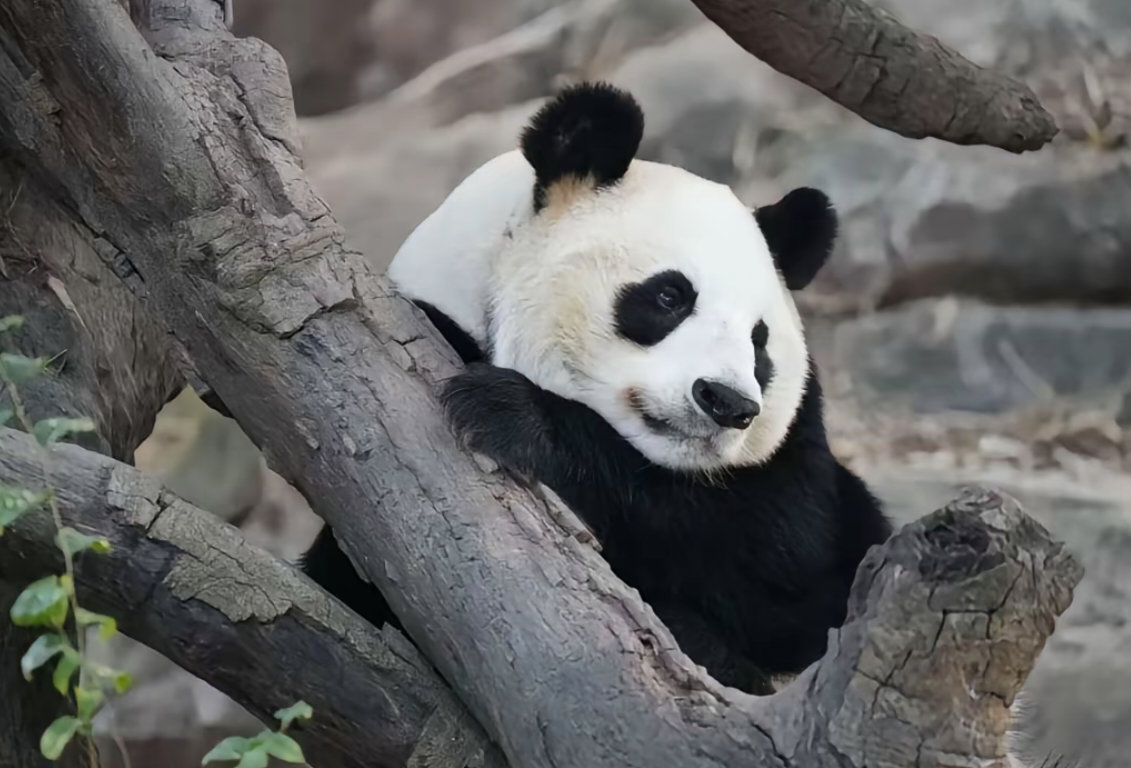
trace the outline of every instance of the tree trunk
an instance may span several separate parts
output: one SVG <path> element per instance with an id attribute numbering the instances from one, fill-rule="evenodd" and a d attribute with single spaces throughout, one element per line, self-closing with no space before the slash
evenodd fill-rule
<path id="1" fill-rule="evenodd" d="M 455 370 L 454 357 L 422 319 L 343 239 L 342 233 L 301 173 L 285 70 L 275 53 L 258 41 L 231 39 L 212 0 L 152 0 L 141 15 L 148 45 L 119 7 L 103 0 L 6 0 L 0 14 L 0 140 L 17 145 L 26 167 L 52 182 L 94 230 L 109 233 L 145 284 L 144 301 L 182 340 L 202 374 L 250 434 L 325 516 L 360 569 L 383 590 L 409 632 L 515 766 L 684 768 L 725 765 L 828 767 L 1003 765 L 1008 708 L 1079 577 L 1079 567 L 1037 526 L 997 495 L 975 496 L 909 527 L 866 560 L 855 588 L 848 624 L 832 636 L 828 654 L 779 695 L 758 699 L 720 686 L 678 651 L 669 632 L 595 553 L 553 524 L 545 502 L 484 471 L 454 443 L 433 396 L 440 381 Z"/>

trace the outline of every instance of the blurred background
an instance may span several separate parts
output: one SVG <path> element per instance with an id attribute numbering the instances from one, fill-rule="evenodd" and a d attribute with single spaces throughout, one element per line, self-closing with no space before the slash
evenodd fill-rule
<path id="1" fill-rule="evenodd" d="M 813 349 L 826 383 L 835 451 L 866 478 L 901 521 L 928 513 L 970 483 L 990 483 L 1014 494 L 1083 559 L 1088 573 L 1030 681 L 1029 727 L 1035 752 L 1061 751 L 1085 768 L 1131 766 L 1131 275 L 1131 4 L 1126 0 L 891 0 L 880 3 L 911 26 L 936 35 L 975 61 L 1017 75 L 1034 87 L 1063 130 L 1052 146 L 1028 155 L 902 139 L 870 125 L 747 55 L 684 0 L 236 0 L 236 32 L 263 38 L 282 53 L 290 69 L 308 173 L 359 249 L 384 266 L 407 234 L 476 166 L 515 145 L 518 130 L 544 97 L 563 84 L 593 77 L 610 80 L 636 94 L 648 117 L 642 155 L 730 184 L 749 205 L 767 203 L 800 184 L 825 189 L 841 212 L 843 234 L 833 261 L 802 301 Z M 298 494 L 270 471 L 239 429 L 187 392 L 167 407 L 137 461 L 189 499 L 242 526 L 249 537 L 288 558 L 302 552 L 320 526 Z M 254 732 L 259 726 L 224 697 L 148 651 L 122 639 L 112 650 L 117 665 L 133 670 L 140 686 L 117 707 L 116 720 L 138 766 L 189 766 L 225 734 Z"/>

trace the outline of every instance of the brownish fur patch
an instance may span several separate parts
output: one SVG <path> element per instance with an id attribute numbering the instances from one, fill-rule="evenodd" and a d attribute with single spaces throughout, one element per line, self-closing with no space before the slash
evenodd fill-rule
<path id="1" fill-rule="evenodd" d="M 545 214 L 552 217 L 560 216 L 568 210 L 579 197 L 592 192 L 595 187 L 594 179 L 590 176 L 581 177 L 573 176 L 565 176 L 547 187 L 545 191 L 546 204 L 544 210 Z"/>

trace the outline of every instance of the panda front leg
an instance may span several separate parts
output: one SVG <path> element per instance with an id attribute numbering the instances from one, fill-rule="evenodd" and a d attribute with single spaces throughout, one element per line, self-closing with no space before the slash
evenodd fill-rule
<path id="1" fill-rule="evenodd" d="M 772 678 L 729 644 L 711 625 L 704 620 L 702 614 L 676 605 L 657 604 L 652 606 L 657 615 L 673 634 L 681 650 L 698 664 L 704 667 L 710 676 L 722 684 L 756 695 L 769 695 L 775 692 Z"/>
<path id="2" fill-rule="evenodd" d="M 553 490 L 599 535 L 605 521 L 592 519 L 594 512 L 607 506 L 584 495 L 609 486 L 608 463 L 595 446 L 610 447 L 622 441 L 602 417 L 583 404 L 563 398 L 538 386 L 515 370 L 484 364 L 474 364 L 448 382 L 443 394 L 444 405 L 451 428 L 466 447 L 495 461 L 505 470 L 525 482 L 540 482 Z"/>

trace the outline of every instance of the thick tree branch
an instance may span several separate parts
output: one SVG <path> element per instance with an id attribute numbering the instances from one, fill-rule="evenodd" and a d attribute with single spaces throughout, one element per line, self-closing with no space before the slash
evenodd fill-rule
<path id="1" fill-rule="evenodd" d="M 58 493 L 64 522 L 81 531 L 106 536 L 114 547 L 109 555 L 80 557 L 76 570 L 82 605 L 116 617 L 122 630 L 223 691 L 268 723 L 274 711 L 304 697 L 316 710 L 316 717 L 298 735 L 312 764 L 326 768 L 503 766 L 501 758 L 477 725 L 417 651 L 396 630 L 376 630 L 328 596 L 290 566 L 244 541 L 237 530 L 170 494 L 132 468 L 76 446 L 60 446 L 53 451 L 51 483 Z M 0 536 L 0 583 L 27 583 L 62 565 L 49 514 L 30 514 Z M 0 429 L 0 483 L 36 488 L 44 485 L 37 446 L 31 438 L 10 429 Z"/>
<path id="2" fill-rule="evenodd" d="M 1015 152 L 1038 149 L 1052 139 L 1058 130 L 1054 120 L 1027 86 L 998 72 L 979 67 L 933 37 L 909 30 L 888 13 L 859 0 L 693 0 L 700 10 L 746 50 L 779 71 L 810 86 L 874 124 L 910 138 L 932 137 L 959 144 L 987 144 Z"/>
<path id="3" fill-rule="evenodd" d="M 24 163 L 55 182 L 89 221 L 112 233 L 145 282 L 147 301 L 167 318 L 210 384 L 279 467 L 313 497 L 360 568 L 384 590 L 406 627 L 516 766 L 685 768 L 717 765 L 902 766 L 885 744 L 920 755 L 920 766 L 968 764 L 971 755 L 1000 766 L 1006 710 L 1078 577 L 1078 567 L 1039 529 L 995 496 L 973 501 L 898 536 L 871 563 L 854 600 L 853 621 L 840 632 L 825 659 L 781 695 L 758 700 L 718 686 L 675 649 L 670 633 L 594 552 L 550 522 L 545 503 L 482 471 L 454 443 L 432 395 L 440 380 L 454 370 L 453 357 L 422 320 L 357 253 L 344 246 L 341 232 L 300 173 L 285 70 L 274 53 L 256 41 L 236 41 L 226 34 L 212 0 L 152 0 L 145 14 L 151 50 L 116 6 L 103 0 L 7 0 L 0 13 L 0 139 L 16 146 Z"/>

